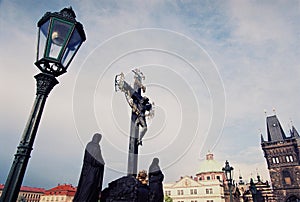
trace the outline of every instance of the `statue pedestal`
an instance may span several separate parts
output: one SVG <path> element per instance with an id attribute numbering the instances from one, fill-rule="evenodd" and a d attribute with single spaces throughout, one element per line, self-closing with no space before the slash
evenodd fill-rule
<path id="1" fill-rule="evenodd" d="M 118 179 L 109 183 L 108 187 L 104 189 L 101 193 L 101 202 L 112 202 L 110 201 L 117 202 L 137 202 L 137 194 L 138 180 L 133 176 L 126 176 Z"/>

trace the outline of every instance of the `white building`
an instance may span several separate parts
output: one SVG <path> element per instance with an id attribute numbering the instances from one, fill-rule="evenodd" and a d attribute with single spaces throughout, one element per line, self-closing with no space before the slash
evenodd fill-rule
<path id="1" fill-rule="evenodd" d="M 223 179 L 225 178 L 224 174 L 222 170 L 222 165 L 213 159 L 213 154 L 210 153 L 206 155 L 206 159 L 202 162 L 201 162 L 199 171 L 195 177 L 186 176 L 181 178 L 181 179 L 174 183 L 164 183 L 164 189 L 165 195 L 171 197 L 173 200 L 173 202 L 225 202 L 223 183 Z"/>
<path id="2" fill-rule="evenodd" d="M 63 185 L 57 184 L 59 185 L 55 187 L 45 191 L 45 194 L 40 198 L 40 202 L 72 202 L 76 192 L 76 188 L 74 187 L 70 184 L 61 184 Z"/>

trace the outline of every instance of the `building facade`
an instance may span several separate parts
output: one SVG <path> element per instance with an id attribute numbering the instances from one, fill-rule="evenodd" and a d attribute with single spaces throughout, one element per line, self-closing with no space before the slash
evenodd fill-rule
<path id="1" fill-rule="evenodd" d="M 60 185 L 59 183 L 59 185 L 51 189 L 45 191 L 45 194 L 40 198 L 40 202 L 72 202 L 76 192 L 76 188 L 74 187 L 70 184 L 66 184 Z"/>
<path id="2" fill-rule="evenodd" d="M 214 160 L 213 154 L 210 153 L 206 155 L 206 160 L 201 163 L 199 171 L 195 176 L 189 176 L 181 177 L 177 182 L 173 183 L 165 183 L 163 188 L 164 188 L 165 195 L 173 199 L 173 202 L 225 202 L 224 190 L 223 186 L 224 174 L 222 171 L 222 165 Z"/>
<path id="3" fill-rule="evenodd" d="M 300 155 L 299 151 L 300 147 L 300 137 L 297 131 L 293 125 L 288 135 L 286 135 L 276 115 L 266 117 L 267 133 L 267 140 L 264 140 L 263 135 L 261 138 L 261 145 L 267 164 L 270 176 L 272 186 L 274 194 L 278 202 L 294 202 L 300 201 Z"/>
<path id="4" fill-rule="evenodd" d="M 37 188 L 25 186 L 21 186 L 19 194 L 17 200 L 23 202 L 23 201 L 30 202 L 39 202 L 41 197 L 45 192 L 45 189 L 41 188 Z M 0 195 L 1 197 L 4 186 L 3 184 L 0 184 Z"/>

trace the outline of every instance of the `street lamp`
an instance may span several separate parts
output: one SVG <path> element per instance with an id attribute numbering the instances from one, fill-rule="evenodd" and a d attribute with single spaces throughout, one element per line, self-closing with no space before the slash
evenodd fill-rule
<path id="1" fill-rule="evenodd" d="M 75 20 L 76 16 L 71 7 L 62 9 L 60 12 L 48 12 L 39 20 L 38 24 L 37 60 L 35 64 L 42 72 L 35 76 L 37 88 L 36 97 L 31 112 L 16 153 L 8 176 L 4 188 L 0 201 L 3 202 L 12 201 L 16 201 L 22 183 L 33 145 L 47 97 L 55 85 L 58 84 L 56 77 L 66 72 L 68 67 L 81 45 L 86 39 L 82 24 Z"/>
<path id="2" fill-rule="evenodd" d="M 234 168 L 230 166 L 228 161 L 226 159 L 225 165 L 226 166 L 222 168 L 222 171 L 226 172 L 225 173 L 226 180 L 228 184 L 230 195 L 230 202 L 232 202 L 233 201 L 232 196 L 232 188 L 231 190 L 232 182 L 232 172 L 234 169 Z"/>

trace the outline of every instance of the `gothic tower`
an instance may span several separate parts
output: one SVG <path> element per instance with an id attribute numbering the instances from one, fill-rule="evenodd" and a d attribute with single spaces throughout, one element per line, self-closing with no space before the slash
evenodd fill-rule
<path id="1" fill-rule="evenodd" d="M 267 164 L 274 193 L 277 198 L 277 202 L 296 202 L 300 201 L 300 152 L 299 154 L 300 146 L 300 137 L 297 131 L 293 125 L 288 135 L 285 134 L 283 129 L 276 115 L 266 117 L 267 135 L 267 141 L 264 140 L 263 136 L 261 136 L 261 144 Z"/>

